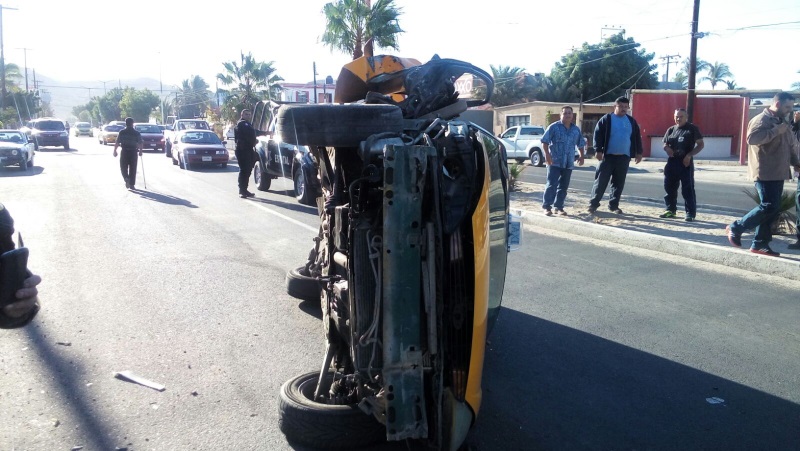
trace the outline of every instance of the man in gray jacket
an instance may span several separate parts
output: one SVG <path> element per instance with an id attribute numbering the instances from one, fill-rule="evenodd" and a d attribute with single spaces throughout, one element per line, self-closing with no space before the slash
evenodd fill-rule
<path id="1" fill-rule="evenodd" d="M 790 165 L 800 171 L 800 159 L 797 154 L 800 144 L 792 133 L 790 124 L 786 120 L 787 114 L 792 110 L 794 99 L 790 93 L 782 92 L 774 95 L 772 104 L 749 122 L 746 139 L 748 146 L 748 163 L 749 175 L 753 180 L 760 199 L 760 204 L 744 216 L 725 228 L 730 243 L 736 247 L 741 247 L 741 237 L 743 232 L 755 228 L 755 235 L 750 248 L 751 252 L 764 255 L 779 256 L 769 245 L 772 238 L 771 228 L 780 213 L 780 204 L 785 180 L 792 178 Z"/>

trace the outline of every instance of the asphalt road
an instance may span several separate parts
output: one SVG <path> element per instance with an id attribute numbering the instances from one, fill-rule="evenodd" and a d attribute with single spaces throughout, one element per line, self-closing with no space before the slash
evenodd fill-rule
<path id="1" fill-rule="evenodd" d="M 15 168 L 0 169 L 0 200 L 10 209 L 31 253 L 30 267 L 45 278 L 41 287 L 42 313 L 25 329 L 0 332 L 0 450 L 70 449 L 76 445 L 88 450 L 193 450 L 197 449 L 278 450 L 302 449 L 288 443 L 277 427 L 278 387 L 292 376 L 320 367 L 323 350 L 318 306 L 288 298 L 283 289 L 285 271 L 304 262 L 316 227 L 316 213 L 282 192 L 259 193 L 254 200 L 237 198 L 236 167 L 181 171 L 160 154 L 144 154 L 148 190 L 126 191 L 110 146 L 102 147 L 90 138 L 77 138 L 71 151 L 45 150 L 37 154 L 35 168 L 26 175 Z M 527 230 L 522 250 L 510 254 L 503 311 L 489 341 L 484 383 L 484 403 L 468 442 L 472 450 L 651 449 L 798 449 L 800 410 L 800 315 L 795 307 L 799 284 L 613 246 L 552 237 Z M 128 370 L 167 387 L 161 392 L 113 378 L 113 373 Z M 379 447 L 385 450 L 415 449 L 402 443 Z"/>
<path id="2" fill-rule="evenodd" d="M 695 188 L 698 204 L 720 206 L 743 211 L 748 211 L 755 206 L 755 202 L 742 192 L 742 187 L 752 188 L 752 184 L 735 184 L 703 180 L 702 168 L 696 168 L 695 179 Z M 653 199 L 660 201 L 664 198 L 663 174 L 649 172 L 639 168 L 633 162 L 629 169 L 623 193 L 623 203 L 625 195 Z M 576 166 L 571 177 L 570 189 L 590 192 L 593 184 L 597 161 L 593 159 L 588 159 L 583 167 Z M 520 181 L 541 184 L 546 183 L 546 167 L 535 167 L 526 162 L 526 168 L 520 176 Z M 684 205 L 680 192 L 677 197 L 679 205 Z"/>

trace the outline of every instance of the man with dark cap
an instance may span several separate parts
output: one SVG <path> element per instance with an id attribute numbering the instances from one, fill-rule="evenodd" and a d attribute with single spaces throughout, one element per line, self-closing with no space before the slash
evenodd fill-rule
<path id="1" fill-rule="evenodd" d="M 255 197 L 254 193 L 248 191 L 249 179 L 253 168 L 255 164 L 256 155 L 254 149 L 257 142 L 256 132 L 250 121 L 253 113 L 248 109 L 244 109 L 241 113 L 240 119 L 234 129 L 234 139 L 236 144 L 235 153 L 239 167 L 238 184 L 240 197 L 243 198 Z"/>
<path id="2" fill-rule="evenodd" d="M 23 287 L 15 292 L 16 301 L 0 308 L 0 328 L 6 329 L 22 327 L 29 323 L 37 314 L 40 308 L 38 300 L 38 291 L 36 287 L 41 281 L 40 277 L 32 274 L 28 271 L 28 278 L 24 280 Z M 0 254 L 13 250 L 15 247 L 12 236 L 14 232 L 13 221 L 7 209 L 0 203 Z M 1 278 L 0 284 L 5 283 Z"/>
<path id="3" fill-rule="evenodd" d="M 143 144 L 143 140 L 140 133 L 133 128 L 134 120 L 131 116 L 125 119 L 126 127 L 120 131 L 114 145 L 113 156 L 117 157 L 117 148 L 121 146 L 122 150 L 120 156 L 120 166 L 123 178 L 127 189 L 134 191 L 138 160 L 138 157 L 142 155 Z"/>

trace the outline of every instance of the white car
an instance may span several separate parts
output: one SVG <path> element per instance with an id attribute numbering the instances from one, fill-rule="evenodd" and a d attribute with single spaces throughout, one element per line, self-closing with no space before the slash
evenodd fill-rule
<path id="1" fill-rule="evenodd" d="M 544 155 L 541 144 L 541 139 L 545 131 L 544 127 L 536 125 L 523 125 L 511 127 L 499 136 L 506 149 L 508 158 L 513 159 L 522 164 L 526 159 L 530 159 L 533 166 L 542 166 L 544 163 Z"/>

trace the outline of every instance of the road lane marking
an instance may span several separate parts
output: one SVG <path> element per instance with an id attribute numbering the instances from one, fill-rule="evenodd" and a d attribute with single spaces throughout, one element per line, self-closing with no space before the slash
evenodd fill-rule
<path id="1" fill-rule="evenodd" d="M 305 229 L 315 233 L 319 231 L 318 227 L 313 227 L 280 213 L 260 204 L 256 203 L 250 202 L 251 205 L 264 211 L 272 215 L 283 219 L 294 224 L 304 228 Z"/>

